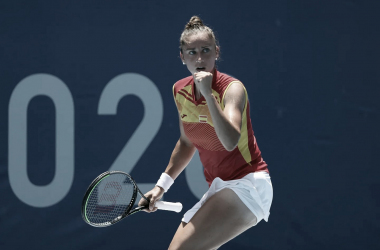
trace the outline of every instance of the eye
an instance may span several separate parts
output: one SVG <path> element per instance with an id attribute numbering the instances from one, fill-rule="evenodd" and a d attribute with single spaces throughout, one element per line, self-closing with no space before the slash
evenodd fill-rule
<path id="1" fill-rule="evenodd" d="M 194 51 L 189 51 L 188 54 L 193 55 L 197 53 Z"/>
<path id="2" fill-rule="evenodd" d="M 208 48 L 204 48 L 202 51 L 206 53 L 210 51 L 210 49 Z"/>

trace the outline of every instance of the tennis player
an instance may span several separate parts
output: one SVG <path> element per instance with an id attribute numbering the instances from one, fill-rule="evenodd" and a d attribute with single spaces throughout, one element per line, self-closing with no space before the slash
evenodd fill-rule
<path id="1" fill-rule="evenodd" d="M 170 187 L 190 161 L 197 149 L 204 168 L 204 174 L 209 185 L 209 189 L 198 203 L 184 214 L 182 221 L 169 247 L 170 250 L 179 249 L 216 249 L 253 226 L 263 219 L 268 221 L 270 207 L 272 202 L 273 191 L 268 169 L 259 149 L 251 125 L 248 96 L 244 85 L 238 80 L 218 71 L 215 66 L 220 54 L 220 48 L 211 28 L 205 25 L 199 17 L 193 16 L 187 24 L 180 38 L 180 58 L 192 75 L 175 83 L 173 87 L 173 93 L 179 115 L 179 121 L 181 135 L 174 149 L 167 167 L 152 190 L 145 194 L 151 201 L 148 213 L 158 210 L 153 206 Z M 142 199 L 138 204 L 143 205 L 147 202 Z"/>

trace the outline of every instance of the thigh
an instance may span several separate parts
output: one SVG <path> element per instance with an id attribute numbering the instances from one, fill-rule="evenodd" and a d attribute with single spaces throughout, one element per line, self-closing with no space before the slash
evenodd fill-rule
<path id="1" fill-rule="evenodd" d="M 257 223 L 255 215 L 254 215 L 231 189 L 225 188 L 215 194 L 207 200 L 194 216 L 188 224 L 182 222 L 177 231 L 173 239 L 169 248 L 171 250 L 197 249 L 202 250 L 215 249 L 232 239 Z"/>

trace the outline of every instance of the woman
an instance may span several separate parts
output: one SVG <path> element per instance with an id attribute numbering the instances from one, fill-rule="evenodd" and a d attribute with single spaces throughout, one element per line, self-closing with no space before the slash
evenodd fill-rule
<path id="1" fill-rule="evenodd" d="M 173 87 L 173 93 L 179 114 L 179 121 L 181 134 L 171 156 L 169 164 L 154 188 L 145 195 L 150 199 L 149 213 L 157 210 L 154 205 L 170 187 L 189 162 L 197 149 L 204 168 L 204 173 L 210 188 L 198 203 L 191 209 L 185 213 L 181 223 L 169 247 L 170 250 L 179 249 L 216 249 L 225 243 L 256 224 L 262 219 L 268 220 L 273 193 L 267 165 L 262 158 L 254 136 L 249 115 L 249 104 L 246 90 L 240 81 L 217 71 L 215 63 L 219 59 L 220 50 L 212 30 L 203 24 L 202 20 L 194 15 L 184 29 L 180 39 L 180 57 L 192 75 L 177 82 Z M 145 200 L 141 199 L 140 205 L 144 205 Z"/>

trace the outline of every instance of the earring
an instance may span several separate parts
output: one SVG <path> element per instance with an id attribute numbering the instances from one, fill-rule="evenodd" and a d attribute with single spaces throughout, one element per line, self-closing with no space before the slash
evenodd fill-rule
<path id="1" fill-rule="evenodd" d="M 183 60 L 183 65 L 187 65 L 186 64 Z"/>
<path id="2" fill-rule="evenodd" d="M 217 61 L 218 59 L 219 58 L 214 59 Z"/>

